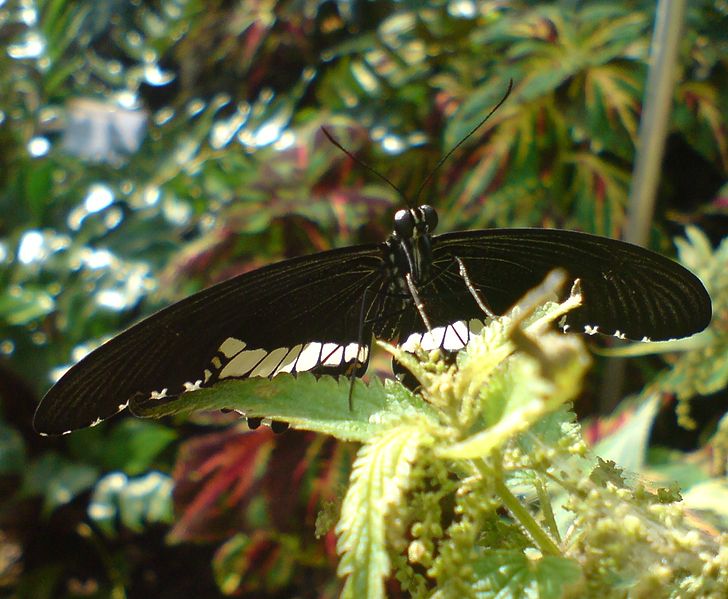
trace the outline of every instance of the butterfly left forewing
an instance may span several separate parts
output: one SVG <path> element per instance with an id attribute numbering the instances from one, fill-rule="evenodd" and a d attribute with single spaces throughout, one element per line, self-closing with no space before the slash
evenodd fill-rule
<path id="1" fill-rule="evenodd" d="M 206 289 L 164 309 L 128 329 L 98 348 L 74 366 L 50 389 L 37 409 L 33 424 L 40 433 L 57 434 L 83 427 L 104 419 L 123 409 L 132 397 L 164 397 L 210 385 L 223 378 L 268 377 L 284 372 L 338 373 L 366 369 L 372 322 L 361 321 L 362 301 L 374 301 L 382 283 L 380 248 L 372 245 L 334 250 L 278 263 L 239 276 Z"/>

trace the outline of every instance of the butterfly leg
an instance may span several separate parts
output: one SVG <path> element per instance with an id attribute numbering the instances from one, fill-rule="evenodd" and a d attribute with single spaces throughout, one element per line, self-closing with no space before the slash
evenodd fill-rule
<path id="1" fill-rule="evenodd" d="M 424 305 L 421 300 L 418 293 L 413 281 L 410 273 L 406 273 L 406 281 L 411 295 L 417 309 L 428 331 L 432 332 L 432 327 L 424 309 Z"/>
<path id="2" fill-rule="evenodd" d="M 478 290 L 474 286 L 471 281 L 466 268 L 462 260 L 458 257 L 455 258 L 459 266 L 460 275 L 464 281 L 468 290 L 473 298 L 474 298 L 480 309 L 491 319 L 497 317 L 488 306 Z"/>
<path id="3" fill-rule="evenodd" d="M 365 324 L 366 313 L 365 313 L 367 305 L 370 305 L 366 297 L 371 293 L 372 287 L 371 285 L 364 290 L 360 307 L 358 324 L 357 343 L 357 350 L 356 355 L 349 368 L 350 385 L 349 389 L 348 398 L 349 411 L 353 411 L 353 390 L 358 370 L 361 365 L 360 356 L 361 350 L 364 346 Z"/>

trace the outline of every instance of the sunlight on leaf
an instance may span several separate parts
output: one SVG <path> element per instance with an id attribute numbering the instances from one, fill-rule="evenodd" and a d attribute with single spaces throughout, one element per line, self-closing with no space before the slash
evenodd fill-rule
<path id="1" fill-rule="evenodd" d="M 391 421 L 395 421 L 427 409 L 422 399 L 413 395 L 390 394 L 377 378 L 366 384 L 359 380 L 354 383 L 351 410 L 348 403 L 350 380 L 346 377 L 335 379 L 326 375 L 317 379 L 308 373 L 294 377 L 284 373 L 271 380 L 263 378 L 223 381 L 210 388 L 186 393 L 167 402 L 150 400 L 132 407 L 135 414 L 145 417 L 159 417 L 164 415 L 185 414 L 199 410 L 235 409 L 250 417 L 260 417 L 289 423 L 292 428 L 329 434 L 343 440 L 364 441 Z"/>
<path id="2" fill-rule="evenodd" d="M 337 551 L 342 555 L 337 574 L 348 577 L 341 597 L 376 599 L 384 596 L 384 578 L 388 575 L 391 566 L 386 545 L 388 529 L 395 524 L 393 518 L 408 486 L 413 462 L 422 448 L 432 442 L 431 438 L 421 427 L 403 424 L 386 431 L 362 447 L 355 462 L 350 485 L 342 506 L 341 517 L 337 527 L 338 540 Z"/>
<path id="3" fill-rule="evenodd" d="M 594 453 L 602 458 L 613 461 L 629 471 L 637 473 L 641 471 L 645 462 L 646 452 L 649 436 L 654 419 L 660 406 L 660 398 L 656 394 L 644 400 L 637 402 L 633 401 L 627 402 L 620 408 L 619 413 L 611 417 L 621 421 L 621 426 L 612 434 L 600 440 L 593 449 Z"/>

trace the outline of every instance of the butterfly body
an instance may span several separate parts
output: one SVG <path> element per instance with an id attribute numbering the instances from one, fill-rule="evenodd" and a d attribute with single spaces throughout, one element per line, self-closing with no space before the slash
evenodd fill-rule
<path id="1" fill-rule="evenodd" d="M 564 269 L 572 279 L 581 279 L 585 304 L 567 317 L 571 330 L 611 334 L 632 339 L 665 339 L 690 335 L 708 326 L 711 314 L 710 298 L 696 276 L 668 258 L 623 242 L 572 231 L 533 229 L 499 229 L 433 234 L 438 216 L 430 205 L 396 212 L 394 231 L 383 243 L 348 247 L 279 262 L 214 285 L 148 317 L 96 349 L 68 371 L 47 393 L 35 414 L 34 425 L 40 433 L 58 434 L 93 424 L 123 409 L 132 397 L 162 397 L 189 392 L 227 378 L 272 377 L 280 373 L 349 374 L 359 376 L 366 370 L 372 336 L 394 342 L 439 329 L 438 344 L 449 349 L 466 344 L 469 332 L 461 323 L 484 318 L 480 297 L 495 314 L 501 314 L 556 267 Z"/>

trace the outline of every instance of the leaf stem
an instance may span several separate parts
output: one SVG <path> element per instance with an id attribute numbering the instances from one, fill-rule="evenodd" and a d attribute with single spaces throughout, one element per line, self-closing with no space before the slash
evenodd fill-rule
<path id="1" fill-rule="evenodd" d="M 561 539 L 553 510 L 546 486 L 542 478 L 538 477 L 535 482 L 535 486 L 546 525 L 547 525 L 552 535 L 556 540 L 556 542 L 560 544 L 562 539 Z"/>
<path id="2" fill-rule="evenodd" d="M 496 467 L 492 469 L 482 461 L 477 464 L 481 474 L 491 477 L 497 494 L 514 519 L 518 521 L 535 542 L 543 555 L 562 556 L 562 553 L 558 546 L 547 533 L 535 520 L 529 512 L 511 492 L 505 483 L 499 461 L 496 456 Z"/>
<path id="3" fill-rule="evenodd" d="M 510 491 L 502 478 L 497 476 L 494 481 L 496 493 L 499 495 L 505 506 L 511 513 L 514 518 L 521 524 L 536 543 L 541 551 L 543 555 L 561 556 L 562 552 L 548 534 L 543 530 L 526 509 Z"/>

